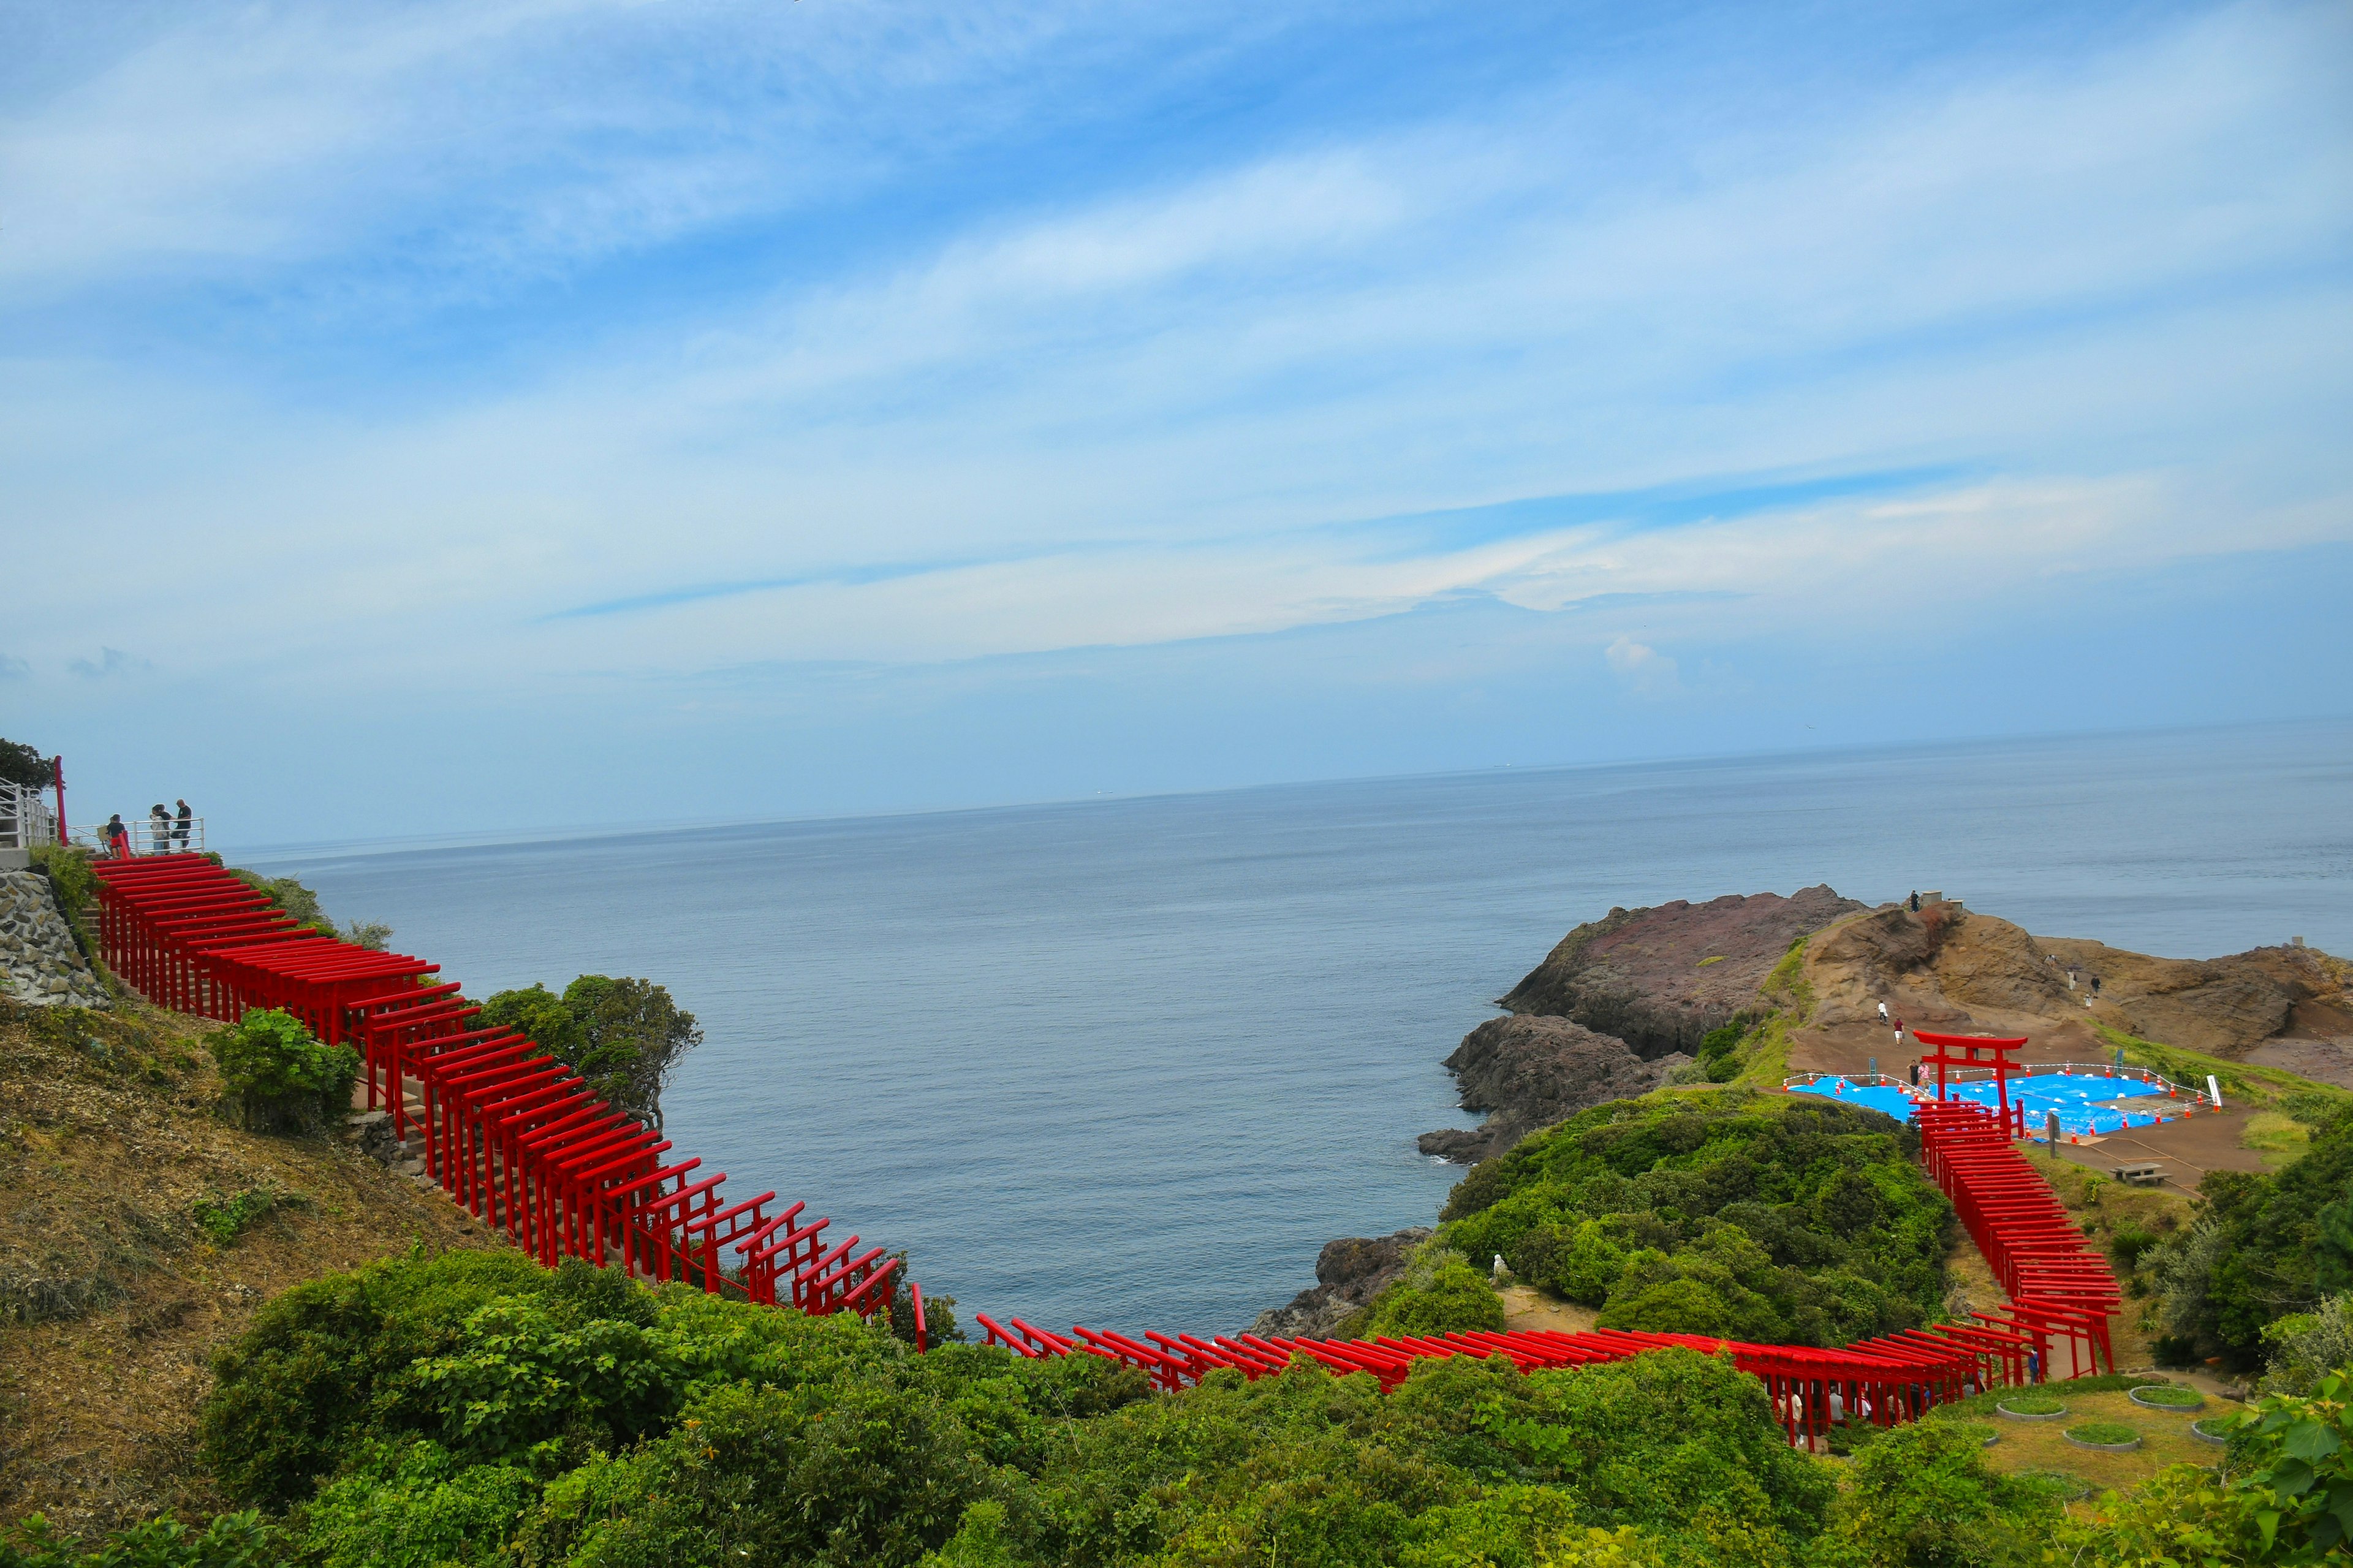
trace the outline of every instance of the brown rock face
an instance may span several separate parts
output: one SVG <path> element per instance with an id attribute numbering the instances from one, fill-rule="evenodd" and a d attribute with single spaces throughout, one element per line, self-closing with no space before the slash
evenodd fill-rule
<path id="1" fill-rule="evenodd" d="M 1262 1337 L 1327 1337 L 1347 1318 L 1403 1273 L 1411 1250 L 1433 1234 L 1430 1227 L 1413 1227 L 1381 1237 L 1345 1237 L 1325 1244 L 1316 1262 L 1317 1287 L 1301 1292 L 1288 1306 L 1260 1312 L 1248 1331 Z"/>
<path id="2" fill-rule="evenodd" d="M 2093 941 L 2057 939 L 2041 944 L 2065 963 L 2079 966 L 2079 986 L 2087 986 L 2093 975 L 2102 982 L 2099 1011 L 2137 1036 L 2211 1054 L 2239 1057 L 2279 1035 L 2333 1034 L 2346 1000 L 2337 976 L 2316 951 L 2281 946 L 2203 961 L 2158 958 L 2111 948 Z"/>
<path id="3" fill-rule="evenodd" d="M 1816 1006 L 1810 1021 L 1823 1026 L 1875 1018 L 1878 1003 L 1887 1001 L 1898 1016 L 1930 1026 L 1959 1025 L 1972 1018 L 1994 1022 L 2063 1016 L 2081 1000 L 2071 1001 L 2065 973 L 2024 930 L 2010 922 L 1964 910 L 1958 904 L 1934 905 L 1915 913 L 1899 903 L 1841 923 L 1810 946 L 1804 973 L 1815 992 Z"/>
<path id="4" fill-rule="evenodd" d="M 1457 1076 L 1463 1108 L 1491 1113 L 1479 1130 L 1443 1130 L 1421 1135 L 1418 1146 L 1424 1154 L 1468 1164 L 1509 1148 L 1528 1132 L 1555 1123 L 1593 1105 L 1643 1094 L 1660 1086 L 1673 1068 L 1691 1059 L 1679 1053 L 1646 1062 L 1619 1038 L 1597 1033 L 1566 1017 L 1514 1016 L 1488 1020 L 1471 1032 L 1443 1064 Z"/>
<path id="5" fill-rule="evenodd" d="M 1820 884 L 1786 898 L 1771 893 L 1724 896 L 1696 906 L 1683 900 L 1637 910 L 1613 910 L 1605 919 L 1577 927 L 1500 1003 L 1515 1014 L 1556 1016 L 1621 1040 L 1638 1057 L 1651 1060 L 1673 1052 L 1695 1053 L 1703 1035 L 1758 1005 L 1757 987 L 1798 940 L 1866 907 Z"/>

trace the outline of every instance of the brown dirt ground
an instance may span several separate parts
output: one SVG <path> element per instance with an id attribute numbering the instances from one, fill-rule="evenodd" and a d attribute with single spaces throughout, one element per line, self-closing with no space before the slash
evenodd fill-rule
<path id="1" fill-rule="evenodd" d="M 220 1507 L 195 1458 L 195 1426 L 213 1354 L 244 1330 L 261 1302 L 298 1282 L 410 1248 L 484 1247 L 501 1243 L 439 1196 L 334 1140 L 261 1137 L 238 1131 L 211 1113 L 219 1089 L 198 1024 L 131 1002 L 114 1013 L 0 1007 L 0 1520 L 41 1510 L 64 1531 L 84 1537 L 163 1512 L 192 1520 Z M 287 1199 L 227 1247 L 216 1246 L 194 1222 L 193 1204 L 270 1186 Z"/>
<path id="2" fill-rule="evenodd" d="M 1524 1284 L 1506 1287 L 1500 1292 L 1505 1308 L 1506 1328 L 1515 1331 L 1554 1331 L 1577 1333 L 1594 1328 L 1598 1310 L 1573 1303 L 1537 1287 Z"/>

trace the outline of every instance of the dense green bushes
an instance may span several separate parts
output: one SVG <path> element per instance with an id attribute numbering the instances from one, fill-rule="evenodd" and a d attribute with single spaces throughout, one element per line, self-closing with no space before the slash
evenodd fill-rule
<path id="1" fill-rule="evenodd" d="M 664 986 L 638 978 L 581 975 L 559 995 L 539 984 L 494 994 L 483 1005 L 484 1021 L 518 1030 L 577 1072 L 607 1102 L 648 1122 L 659 1123 L 659 1096 L 681 1058 L 703 1037 L 693 1015 L 679 1009 Z"/>
<path id="2" fill-rule="evenodd" d="M 1718 1360 L 1678 1351 L 1599 1369 L 1523 1377 L 1504 1363 L 1430 1363 L 1395 1394 L 1305 1365 L 1252 1384 L 1227 1373 L 1181 1397 L 1152 1396 L 1139 1373 L 1091 1357 L 1027 1363 L 998 1350 L 953 1344 L 921 1358 L 878 1327 L 726 1303 L 678 1287 L 659 1294 L 575 1263 L 552 1274 L 510 1254 L 405 1258 L 298 1288 L 270 1304 L 226 1358 L 204 1420 L 206 1458 L 231 1495 L 283 1511 L 295 1554 L 317 1564 L 827 1563 L 1021 1564 L 1281 1561 L 1304 1564 L 1538 1563 L 1546 1543 L 1586 1529 L 1637 1525 L 1665 1541 L 1704 1540 L 1704 1529 L 1760 1529 L 1788 1548 L 1820 1531 L 1834 1489 L 1819 1464 L 1788 1449 L 1772 1423 L 1761 1385 Z M 1443 1295 L 1461 1258 L 1430 1258 L 1423 1293 Z"/>
<path id="3" fill-rule="evenodd" d="M 2312 1311 L 2325 1298 L 2353 1289 L 2353 1107 L 2336 1110 L 2314 1133 L 2306 1154 L 2277 1173 L 2213 1171 L 2200 1184 L 2204 1205 L 2195 1223 L 2141 1254 L 2144 1284 L 2159 1293 L 2167 1338 L 2160 1346 L 2178 1361 L 2220 1354 L 2242 1369 L 2260 1363 L 2265 1326 L 2285 1314 Z"/>
<path id="4" fill-rule="evenodd" d="M 1474 1168 L 1450 1197 L 1440 1241 L 1476 1258 L 1501 1254 L 1516 1275 L 1602 1310 L 1603 1326 L 1719 1334 L 1756 1342 L 1836 1344 L 1925 1321 L 1941 1307 L 1952 1212 L 1914 1165 L 1916 1136 L 1879 1113 L 1831 1102 L 1722 1090 L 1662 1094 L 1596 1107 Z"/>
<path id="5" fill-rule="evenodd" d="M 1433 1241 L 1416 1250 L 1404 1275 L 1377 1298 L 1361 1324 L 1350 1324 L 1350 1337 L 1375 1338 L 1384 1335 L 1435 1335 L 1461 1331 L 1501 1331 L 1506 1324 L 1503 1305 L 1488 1280 L 1460 1252 Z"/>
<path id="6" fill-rule="evenodd" d="M 1180 1395 L 1153 1394 L 1136 1371 L 1087 1356 L 1025 1362 L 998 1348 L 950 1344 L 922 1357 L 879 1327 L 724 1302 L 674 1285 L 659 1293 L 577 1263 L 551 1273 L 512 1253 L 407 1257 L 301 1287 L 269 1304 L 225 1359 L 204 1417 L 206 1455 L 224 1490 L 272 1511 L 274 1538 L 250 1515 L 229 1516 L 206 1536 L 153 1527 L 98 1560 L 103 1568 L 254 1568 L 269 1560 L 328 1568 L 712 1568 L 746 1563 L 913 1568 L 1178 1568 L 1279 1562 L 1298 1568 L 1934 1568 L 2038 1564 L 2054 1539 L 2081 1564 L 2128 1562 L 2109 1549 L 2128 1526 L 2064 1523 L 2052 1489 L 1989 1471 L 1974 1434 L 1939 1422 L 1883 1434 L 1840 1471 L 1786 1445 L 1762 1385 L 1719 1358 L 1672 1350 L 1602 1366 L 1523 1375 L 1504 1361 L 1428 1361 L 1395 1393 L 1305 1363 L 1253 1384 L 1229 1371 Z M 2243 1545 L 2269 1509 L 2289 1563 L 2329 1547 L 2345 1434 L 2342 1401 L 2327 1386 L 2317 1401 L 2277 1402 L 2232 1452 L 2242 1482 L 2169 1483 L 2129 1505 L 2136 1541 L 2226 1532 L 2237 1553 L 2179 1562 L 2262 1562 Z M 89 1568 L 38 1531 L 0 1549 L 0 1568 Z M 1430 1292 L 1462 1261 L 1424 1258 Z"/>
<path id="7" fill-rule="evenodd" d="M 358 1053 L 346 1045 L 323 1046 L 297 1017 L 275 1009 L 248 1012 L 235 1025 L 214 1031 L 206 1041 L 220 1069 L 231 1115 L 241 1125 L 254 1131 L 313 1131 L 345 1113 L 362 1064 Z"/>

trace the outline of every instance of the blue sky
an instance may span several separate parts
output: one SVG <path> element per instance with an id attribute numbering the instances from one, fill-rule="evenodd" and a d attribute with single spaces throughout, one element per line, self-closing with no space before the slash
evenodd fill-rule
<path id="1" fill-rule="evenodd" d="M 883 810 L 1400 772 L 2347 712 L 2353 644 L 2353 12 L 2345 5 L 940 5 L 842 0 L 0 5 L 0 732 L 63 752 L 86 811 L 187 795 L 238 842 Z"/>

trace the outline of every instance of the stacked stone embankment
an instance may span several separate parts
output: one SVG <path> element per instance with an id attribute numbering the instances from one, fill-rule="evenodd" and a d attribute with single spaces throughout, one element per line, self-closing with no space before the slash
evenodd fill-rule
<path id="1" fill-rule="evenodd" d="M 28 1005 L 109 1006 L 109 994 L 83 955 L 57 902 L 47 878 L 37 870 L 0 871 L 0 994 Z"/>

